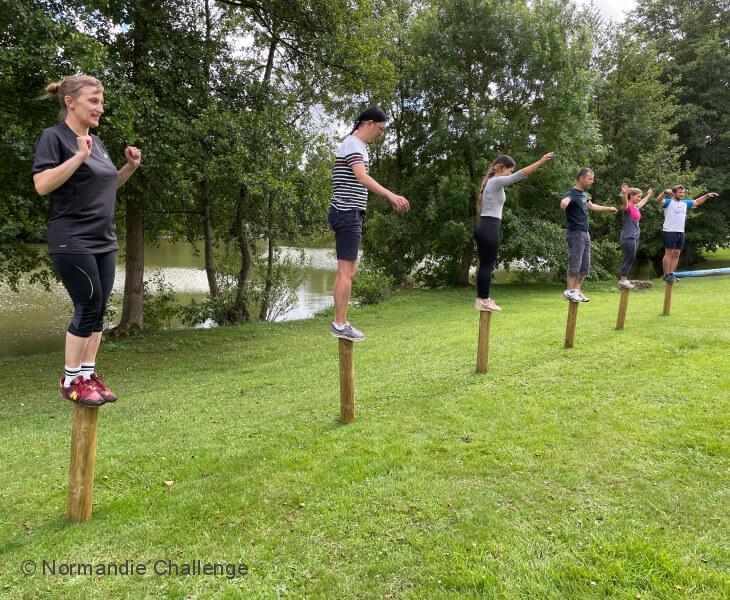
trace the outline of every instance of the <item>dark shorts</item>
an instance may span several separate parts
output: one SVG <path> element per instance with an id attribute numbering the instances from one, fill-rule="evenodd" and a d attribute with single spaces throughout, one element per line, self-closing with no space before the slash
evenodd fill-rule
<path id="1" fill-rule="evenodd" d="M 569 276 L 588 275 L 590 268 L 591 239 L 588 231 L 577 230 L 566 230 L 566 238 L 568 246 L 568 268 L 567 272 Z"/>
<path id="2" fill-rule="evenodd" d="M 684 243 L 684 232 L 670 232 L 662 231 L 662 237 L 665 249 L 683 249 Z"/>
<path id="3" fill-rule="evenodd" d="M 353 210 L 341 211 L 331 206 L 328 213 L 328 222 L 335 233 L 336 245 L 336 254 L 338 260 L 356 261 L 358 257 L 359 248 L 362 236 L 365 210 Z"/>

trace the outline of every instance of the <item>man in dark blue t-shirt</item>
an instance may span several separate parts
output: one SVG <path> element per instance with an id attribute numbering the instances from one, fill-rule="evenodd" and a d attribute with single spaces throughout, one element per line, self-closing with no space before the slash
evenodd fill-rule
<path id="1" fill-rule="evenodd" d="M 592 203 L 584 191 L 594 182 L 594 172 L 588 168 L 582 168 L 578 174 L 575 186 L 565 194 L 560 204 L 561 209 L 565 211 L 567 222 L 566 238 L 568 246 L 568 254 L 567 287 L 563 294 L 565 299 L 575 302 L 589 302 L 588 298 L 584 296 L 581 289 L 582 283 L 590 268 L 590 260 L 591 242 L 589 232 L 589 210 L 600 212 L 607 211 L 616 214 L 617 208 Z"/>

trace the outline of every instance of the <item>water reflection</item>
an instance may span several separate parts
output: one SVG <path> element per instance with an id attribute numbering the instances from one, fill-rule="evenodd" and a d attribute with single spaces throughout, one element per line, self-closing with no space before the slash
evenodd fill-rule
<path id="1" fill-rule="evenodd" d="M 73 310 L 72 304 L 61 284 L 55 284 L 49 293 L 38 286 L 21 286 L 21 293 L 15 293 L 4 287 L 0 287 L 0 356 L 23 355 L 56 350 L 61 351 L 66 328 Z M 163 242 L 145 247 L 145 279 L 150 280 L 156 271 L 161 272 L 165 280 L 179 295 L 178 300 L 187 305 L 193 297 L 200 302 L 208 290 L 203 258 L 199 250 L 188 244 Z M 307 318 L 316 312 L 332 304 L 331 291 L 335 277 L 337 264 L 333 249 L 305 248 L 304 252 L 306 265 L 303 269 L 303 280 L 297 291 L 297 304 L 278 320 L 287 320 Z M 124 287 L 124 267 L 121 261 L 117 268 L 112 300 L 120 302 Z M 299 250 L 282 246 L 281 257 L 299 258 Z"/>

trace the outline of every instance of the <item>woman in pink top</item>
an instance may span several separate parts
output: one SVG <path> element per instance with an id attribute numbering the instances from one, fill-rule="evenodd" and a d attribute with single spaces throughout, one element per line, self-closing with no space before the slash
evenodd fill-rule
<path id="1" fill-rule="evenodd" d="M 639 223 L 641 216 L 640 210 L 653 195 L 653 191 L 650 187 L 646 196 L 642 198 L 642 191 L 637 188 L 631 188 L 624 182 L 621 187 L 622 199 L 623 225 L 620 238 L 620 244 L 623 250 L 623 259 L 620 270 L 620 279 L 618 283 L 620 288 L 633 289 L 633 284 L 627 279 L 636 258 L 640 233 Z"/>

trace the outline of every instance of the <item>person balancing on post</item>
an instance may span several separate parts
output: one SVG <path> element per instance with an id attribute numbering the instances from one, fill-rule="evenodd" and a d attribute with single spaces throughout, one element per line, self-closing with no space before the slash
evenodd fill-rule
<path id="1" fill-rule="evenodd" d="M 374 106 L 366 109 L 359 115 L 352 131 L 343 141 L 337 150 L 333 173 L 333 193 L 328 215 L 328 221 L 335 234 L 338 267 L 333 290 L 335 314 L 329 331 L 333 336 L 353 341 L 365 340 L 364 334 L 347 322 L 347 312 L 362 234 L 364 218 L 367 208 L 368 190 L 380 195 L 389 201 L 396 212 L 405 212 L 411 208 L 407 199 L 390 191 L 368 175 L 369 159 L 366 145 L 384 135 L 386 116 L 381 108 Z"/>
<path id="2" fill-rule="evenodd" d="M 685 199 L 685 186 L 678 185 L 670 189 L 666 189 L 657 197 L 657 201 L 664 209 L 665 217 L 662 232 L 662 237 L 665 249 L 665 254 L 662 261 L 663 271 L 663 280 L 671 284 L 679 279 L 673 274 L 679 262 L 680 255 L 684 245 L 684 235 L 687 210 L 702 205 L 707 199 L 717 197 L 717 193 L 713 192 L 707 193 L 696 199 Z"/>
<path id="3" fill-rule="evenodd" d="M 568 247 L 567 289 L 563 293 L 564 298 L 573 302 L 589 302 L 588 298 L 583 295 L 581 286 L 590 269 L 591 240 L 589 233 L 589 211 L 617 213 L 617 208 L 595 204 L 588 199 L 585 190 L 593 184 L 594 178 L 594 172 L 588 168 L 582 168 L 578 173 L 575 186 L 565 194 L 560 203 L 560 208 L 565 211 L 567 222 L 566 238 Z"/>
<path id="4" fill-rule="evenodd" d="M 104 111 L 104 88 L 98 80 L 90 76 L 76 75 L 46 86 L 46 97 L 56 96 L 61 104 L 63 122 L 42 132 L 36 144 L 34 165 L 32 169 L 34 186 L 38 194 L 49 198 L 48 250 L 56 270 L 74 305 L 74 315 L 68 327 L 65 343 L 65 374 L 60 381 L 60 390 L 63 397 L 87 406 L 95 407 L 117 399 L 95 371 L 96 356 L 101 342 L 105 307 L 113 287 L 118 246 L 114 222 L 116 192 L 139 167 L 141 160 L 141 150 L 131 146 L 125 148 L 126 164 L 117 170 L 100 139 L 89 133 L 89 128 L 96 128 Z"/>
<path id="5" fill-rule="evenodd" d="M 639 222 L 641 218 L 641 209 L 653 195 L 653 189 L 649 188 L 646 196 L 642 198 L 642 191 L 637 188 L 631 188 L 624 182 L 621 187 L 623 223 L 619 241 L 623 251 L 623 258 L 620 268 L 620 279 L 618 283 L 619 288 L 632 290 L 635 286 L 627 278 L 636 259 L 640 234 Z"/>
<path id="6" fill-rule="evenodd" d="M 502 310 L 490 296 L 491 279 L 500 243 L 500 231 L 503 207 L 506 201 L 505 187 L 522 180 L 555 156 L 553 152 L 549 152 L 536 162 L 513 173 L 516 163 L 509 155 L 501 155 L 492 162 L 483 180 L 479 196 L 478 209 L 481 204 L 479 221 L 474 234 L 477 244 L 479 263 L 476 277 L 477 297 L 474 308 L 481 311 L 498 312 Z"/>

